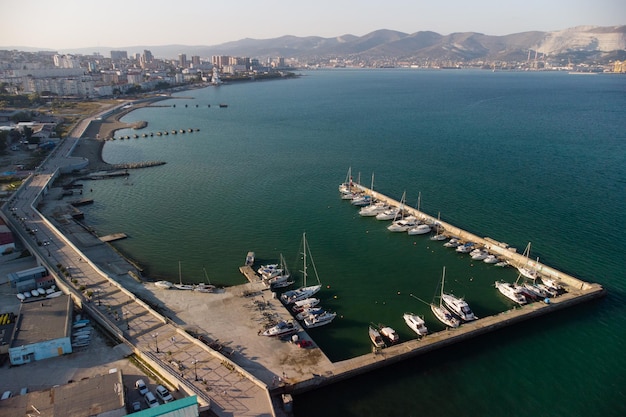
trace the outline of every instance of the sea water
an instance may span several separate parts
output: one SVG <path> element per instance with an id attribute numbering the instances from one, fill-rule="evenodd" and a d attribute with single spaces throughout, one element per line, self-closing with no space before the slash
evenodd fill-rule
<path id="1" fill-rule="evenodd" d="M 479 318 L 513 308 L 492 285 L 497 280 L 515 281 L 517 272 L 474 261 L 425 237 L 388 232 L 388 223 L 358 216 L 358 209 L 338 197 L 337 187 L 351 166 L 353 178 L 374 189 L 399 200 L 406 190 L 408 205 L 416 206 L 419 194 L 421 210 L 469 231 L 506 242 L 520 251 L 532 241 L 531 257 L 607 289 L 607 298 L 543 317 L 296 398 L 296 416 L 505 415 L 624 415 L 626 373 L 625 244 L 622 233 L 626 225 L 626 78 L 619 75 L 578 76 L 551 72 L 428 71 L 388 69 L 311 71 L 296 79 L 232 84 L 177 93 L 175 98 L 130 113 L 123 121 L 148 120 L 145 131 L 120 131 L 116 136 L 184 129 L 200 129 L 191 133 L 112 141 L 104 145 L 103 158 L 110 163 L 163 160 L 167 165 L 131 171 L 130 177 L 89 183 L 95 203 L 84 209 L 86 221 L 101 234 L 124 232 L 131 237 L 115 245 L 144 266 L 148 278 L 203 282 L 205 269 L 212 284 L 233 285 L 246 281 L 238 271 L 250 249 L 256 252 L 259 263 L 277 262 L 281 252 L 298 281 L 302 279 L 299 246 L 305 231 L 323 288 L 319 294 L 323 306 L 339 314 L 332 324 L 310 331 L 313 337 L 333 362 L 369 352 L 368 323 L 384 323 L 395 328 L 403 339 L 415 337 L 401 318 L 407 310 L 424 316 L 430 331 L 443 331 L 426 306 L 436 294 L 444 265 L 446 269 L 446 291 L 465 297 Z"/>

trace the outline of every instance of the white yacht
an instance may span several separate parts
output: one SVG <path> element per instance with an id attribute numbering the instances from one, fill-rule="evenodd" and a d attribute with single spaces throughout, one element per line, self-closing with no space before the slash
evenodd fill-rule
<path id="1" fill-rule="evenodd" d="M 399 220 L 394 221 L 394 222 L 386 228 L 392 232 L 405 232 L 416 225 L 416 218 L 410 215 L 409 217 Z"/>
<path id="2" fill-rule="evenodd" d="M 332 322 L 336 316 L 336 313 L 331 313 L 326 311 L 318 315 L 311 315 L 304 319 L 304 326 L 307 328 L 313 328 L 322 326 L 328 324 Z"/>
<path id="3" fill-rule="evenodd" d="M 321 314 L 325 312 L 324 308 L 318 307 L 308 307 L 306 308 L 305 308 L 300 312 L 296 314 L 296 319 L 301 321 L 308 317 L 312 316 L 316 316 Z"/>
<path id="4" fill-rule="evenodd" d="M 260 334 L 264 336 L 274 337 L 290 335 L 298 332 L 299 328 L 293 324 L 295 323 L 284 321 L 280 321 L 275 325 L 267 329 Z"/>
<path id="5" fill-rule="evenodd" d="M 374 217 L 378 220 L 394 220 L 401 216 L 401 212 L 400 208 L 395 207 L 391 207 L 378 214 Z"/>
<path id="6" fill-rule="evenodd" d="M 527 298 L 523 295 L 521 290 L 512 284 L 510 283 L 500 281 L 496 281 L 495 284 L 496 288 L 506 297 L 518 304 L 522 305 L 527 303 Z"/>
<path id="7" fill-rule="evenodd" d="M 390 207 L 386 203 L 382 202 L 378 202 L 362 207 L 359 211 L 359 215 L 365 217 L 373 217 L 387 210 Z"/>
<path id="8" fill-rule="evenodd" d="M 385 348 L 386 344 L 380 333 L 377 328 L 371 325 L 369 327 L 369 336 L 375 348 Z"/>
<path id="9" fill-rule="evenodd" d="M 420 235 L 430 233 L 432 229 L 429 225 L 422 223 L 420 223 L 413 227 L 408 229 L 407 232 L 410 235 Z"/>
<path id="10" fill-rule="evenodd" d="M 424 336 L 428 334 L 428 331 L 423 318 L 419 316 L 412 313 L 405 313 L 403 316 L 406 324 L 419 336 Z"/>
<path id="11" fill-rule="evenodd" d="M 483 260 L 483 262 L 490 264 L 495 264 L 499 262 L 499 260 L 495 255 L 491 254 L 488 254 Z"/>
<path id="12" fill-rule="evenodd" d="M 482 260 L 486 259 L 489 254 L 485 251 L 481 249 L 475 249 L 469 253 L 472 260 Z"/>
<path id="13" fill-rule="evenodd" d="M 398 343 L 400 339 L 399 336 L 396 331 L 392 328 L 388 326 L 380 325 L 379 330 L 382 336 L 384 337 L 392 344 Z"/>
<path id="14" fill-rule="evenodd" d="M 459 246 L 460 244 L 457 238 L 452 238 L 447 242 L 442 245 L 445 247 L 455 248 Z"/>
<path id="15" fill-rule="evenodd" d="M 450 294 L 443 294 L 442 297 L 443 303 L 449 308 L 451 312 L 459 317 L 464 321 L 471 321 L 477 319 L 467 302 L 463 299 Z"/>
<path id="16" fill-rule="evenodd" d="M 167 289 L 171 289 L 173 285 L 171 282 L 162 280 L 154 283 L 154 285 L 158 288 Z"/>

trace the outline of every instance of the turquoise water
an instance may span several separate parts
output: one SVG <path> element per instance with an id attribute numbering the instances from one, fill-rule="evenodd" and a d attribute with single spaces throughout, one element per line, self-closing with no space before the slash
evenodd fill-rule
<path id="1" fill-rule="evenodd" d="M 367 323 L 381 321 L 397 329 L 403 339 L 413 337 L 401 318 L 405 310 L 424 315 L 431 332 L 441 329 L 426 306 L 408 294 L 430 301 L 446 265 L 447 289 L 466 298 L 478 316 L 487 316 L 512 307 L 492 286 L 495 279 L 515 280 L 516 273 L 476 262 L 422 236 L 388 233 L 386 223 L 358 216 L 356 208 L 338 198 L 337 185 L 344 180 L 348 167 L 368 185 L 375 172 L 375 189 L 398 199 L 406 189 L 408 204 L 415 205 L 421 192 L 421 209 L 469 231 L 509 243 L 521 250 L 532 240 L 532 257 L 589 281 L 600 282 L 608 291 L 607 298 L 479 338 L 351 381 L 296 397 L 296 416 L 501 415 L 623 415 L 626 381 L 624 292 L 626 205 L 626 77 L 603 75 L 582 77 L 561 73 L 517 73 L 470 71 L 341 70 L 309 72 L 294 80 L 236 84 L 179 93 L 177 99 L 159 103 L 176 105 L 135 110 L 124 121 L 148 120 L 146 132 L 198 128 L 199 132 L 107 142 L 103 156 L 109 163 L 166 160 L 165 166 L 133 171 L 130 178 L 91 182 L 95 204 L 84 209 L 87 221 L 102 234 L 124 231 L 131 238 L 115 244 L 146 267 L 148 277 L 178 281 L 178 260 L 182 263 L 182 281 L 202 281 L 205 266 L 213 284 L 230 285 L 245 282 L 238 270 L 248 250 L 254 250 L 260 262 L 274 262 L 283 253 L 291 270 L 298 274 L 300 237 L 305 230 L 324 289 L 320 294 L 325 306 L 338 312 L 336 321 L 311 333 L 333 361 L 368 352 Z"/>

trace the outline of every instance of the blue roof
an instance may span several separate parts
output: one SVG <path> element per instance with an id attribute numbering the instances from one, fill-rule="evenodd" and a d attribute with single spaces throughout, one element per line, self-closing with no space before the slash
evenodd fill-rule
<path id="1" fill-rule="evenodd" d="M 194 414 L 184 413 L 170 414 L 176 416 L 198 416 L 197 400 L 197 396 L 184 397 L 169 403 L 163 404 L 154 408 L 150 408 L 131 414 L 135 417 L 157 417 L 184 409 L 193 406 Z M 141 403 L 144 407 L 145 404 Z"/>

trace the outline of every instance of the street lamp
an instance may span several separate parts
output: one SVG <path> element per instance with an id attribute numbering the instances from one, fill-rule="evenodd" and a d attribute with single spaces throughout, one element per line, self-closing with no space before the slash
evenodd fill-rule
<path id="1" fill-rule="evenodd" d="M 155 339 L 156 353 L 159 353 L 158 342 L 158 333 L 159 332 L 155 333 L 151 336 Z"/>
<path id="2" fill-rule="evenodd" d="M 198 381 L 197 370 L 197 362 L 199 361 L 194 359 L 192 362 L 194 365 L 194 369 L 195 381 Z"/>
<path id="3" fill-rule="evenodd" d="M 127 330 L 131 330 L 130 329 L 128 318 L 128 312 L 126 310 L 122 310 L 122 312 L 126 322 Z"/>

